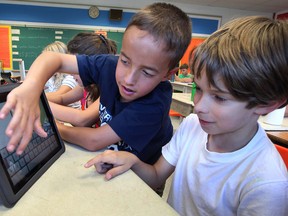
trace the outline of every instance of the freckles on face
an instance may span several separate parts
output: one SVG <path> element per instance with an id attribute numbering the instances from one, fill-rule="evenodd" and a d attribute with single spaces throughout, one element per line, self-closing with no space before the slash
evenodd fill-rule
<path id="1" fill-rule="evenodd" d="M 125 33 L 123 39 L 121 52 L 117 66 L 116 71 L 116 79 L 122 99 L 125 101 L 131 101 L 146 95 L 152 91 L 160 82 L 164 80 L 166 76 L 169 69 L 169 58 L 167 58 L 167 54 L 163 51 L 163 45 L 155 40 L 148 32 L 141 30 L 132 25 Z"/>

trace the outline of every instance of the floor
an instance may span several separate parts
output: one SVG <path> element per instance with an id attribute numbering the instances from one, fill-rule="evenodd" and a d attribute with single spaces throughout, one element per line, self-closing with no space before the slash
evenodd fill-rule
<path id="1" fill-rule="evenodd" d="M 170 188 L 173 175 L 173 173 L 167 180 L 165 186 L 165 187 L 162 198 L 165 200 L 167 200 Z M 174 133 L 178 127 L 180 123 L 180 118 L 178 117 L 171 117 L 172 124 L 174 129 Z"/>

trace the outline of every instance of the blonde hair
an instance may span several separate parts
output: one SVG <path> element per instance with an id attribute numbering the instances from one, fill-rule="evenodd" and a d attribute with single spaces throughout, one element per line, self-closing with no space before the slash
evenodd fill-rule
<path id="1" fill-rule="evenodd" d="M 49 86 L 54 86 L 53 89 L 48 89 L 47 92 L 52 92 L 57 90 L 62 84 L 62 82 L 67 75 L 68 74 L 63 73 L 59 73 L 57 72 L 48 80 L 46 84 Z M 48 45 L 44 48 L 42 52 L 50 51 L 53 52 L 57 52 L 67 54 L 68 52 L 66 44 L 60 41 L 56 41 Z"/>
<path id="2" fill-rule="evenodd" d="M 51 51 L 53 52 L 66 53 L 64 54 L 68 53 L 68 52 L 66 44 L 60 41 L 56 41 L 46 46 L 43 50 L 43 52 L 46 51 Z"/>

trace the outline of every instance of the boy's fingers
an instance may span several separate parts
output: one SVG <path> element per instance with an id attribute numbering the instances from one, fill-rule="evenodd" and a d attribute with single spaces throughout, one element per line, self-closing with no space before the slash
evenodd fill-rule
<path id="1" fill-rule="evenodd" d="M 115 151 L 107 150 L 102 153 L 91 159 L 83 166 L 87 168 L 88 168 L 94 165 L 107 163 L 108 164 L 114 164 L 114 163 L 112 160 L 114 159 L 109 156 L 110 154 L 111 153 Z"/>
<path id="2" fill-rule="evenodd" d="M 10 137 L 10 139 L 7 145 L 7 150 L 11 152 L 12 151 L 14 151 L 17 147 L 17 154 L 22 154 L 31 139 L 33 131 L 33 125 L 35 128 L 35 132 L 41 136 L 43 137 L 47 135 L 45 131 L 42 129 L 38 112 L 34 113 L 30 113 L 29 111 L 29 107 L 23 106 L 17 106 L 19 107 L 15 107 L 15 109 L 12 115 L 12 118 L 9 123 L 6 130 L 6 135 Z M 7 107 L 8 111 L 9 109 L 9 103 Z M 5 113 L 5 108 L 4 111 Z"/>
<path id="3" fill-rule="evenodd" d="M 28 124 L 26 129 L 23 133 L 23 135 L 16 152 L 19 155 L 21 155 L 27 146 L 29 142 L 30 141 L 32 136 L 33 128 L 31 124 Z"/>
<path id="4" fill-rule="evenodd" d="M 13 110 L 14 106 L 14 103 L 10 102 L 11 103 L 7 102 L 5 104 L 0 111 L 0 119 L 2 119 L 6 118 L 6 117 L 9 113 L 9 112 Z"/>
<path id="5" fill-rule="evenodd" d="M 19 143 L 22 137 L 22 135 L 25 129 L 25 124 L 27 121 L 27 120 L 23 115 L 22 116 L 23 112 L 21 108 L 16 108 L 14 112 L 13 111 L 13 116 L 8 125 L 5 132 L 8 137 L 10 137 L 10 139 L 7 145 L 7 149 L 10 151 L 13 151 Z"/>
<path id="6" fill-rule="evenodd" d="M 19 145 L 17 152 L 17 154 L 21 154 L 27 145 L 30 140 L 32 133 L 33 127 L 32 129 L 31 125 L 27 124 L 28 118 L 27 120 L 28 117 L 22 115 L 23 112 L 21 108 L 17 108 L 19 109 L 16 109 L 10 122 L 6 130 L 6 134 L 10 137 L 10 139 L 7 145 L 7 150 L 11 152 L 15 150 L 18 145 Z"/>
<path id="7" fill-rule="evenodd" d="M 100 155 L 97 156 L 89 160 L 84 166 L 86 168 L 88 168 L 94 165 L 95 164 L 99 163 L 100 162 L 99 159 Z"/>
<path id="8" fill-rule="evenodd" d="M 34 124 L 34 128 L 35 134 L 36 132 L 39 136 L 43 137 L 47 137 L 47 132 L 42 128 L 41 121 L 40 117 L 39 117 L 35 120 Z"/>
<path id="9" fill-rule="evenodd" d="M 108 181 L 109 180 L 129 170 L 130 168 L 131 167 L 123 166 L 118 166 L 116 167 L 115 167 L 111 169 L 106 172 L 105 177 Z"/>

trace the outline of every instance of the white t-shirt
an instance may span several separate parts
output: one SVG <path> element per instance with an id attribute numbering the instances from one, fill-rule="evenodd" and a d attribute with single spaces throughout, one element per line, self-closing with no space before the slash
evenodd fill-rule
<path id="1" fill-rule="evenodd" d="M 168 199 L 168 203 L 181 215 L 210 215 L 228 216 L 233 215 L 277 216 L 288 215 L 288 176 L 286 167 L 280 155 L 263 130 L 260 125 L 256 134 L 250 142 L 243 148 L 234 152 L 228 153 L 218 153 L 208 151 L 206 147 L 208 133 L 203 131 L 195 114 L 190 114 L 181 124 L 171 140 L 162 150 L 162 154 L 167 161 L 172 165 L 176 167 Z"/>
<path id="2" fill-rule="evenodd" d="M 57 73 L 53 76 L 46 82 L 45 87 L 45 91 L 46 93 L 50 92 L 54 92 L 58 90 L 62 85 L 70 87 L 71 89 L 75 88 L 78 84 L 77 82 L 72 75 L 61 73 Z M 81 102 L 79 101 L 76 102 L 71 104 L 69 104 L 69 106 L 77 109 L 81 109 Z"/>

